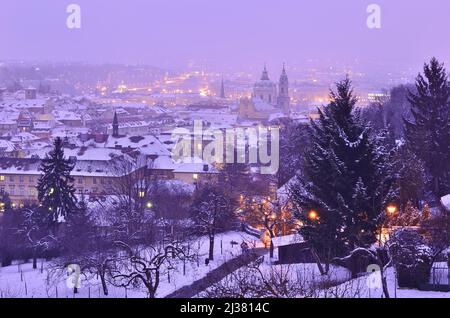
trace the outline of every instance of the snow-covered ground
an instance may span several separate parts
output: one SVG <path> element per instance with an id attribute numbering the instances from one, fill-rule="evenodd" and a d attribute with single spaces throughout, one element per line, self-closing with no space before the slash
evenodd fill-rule
<path id="1" fill-rule="evenodd" d="M 343 298 L 381 298 L 383 294 L 380 280 L 379 279 L 380 275 L 374 274 L 365 276 L 352 280 L 346 282 L 328 290 L 328 296 L 331 296 L 335 294 Z M 450 298 L 450 292 L 443 292 L 423 291 L 412 289 L 396 288 L 396 281 L 394 269 L 395 268 L 391 267 L 387 269 L 387 281 L 389 293 L 391 298 Z M 447 267 L 445 263 L 439 263 L 434 265 L 441 268 L 444 266 Z"/>
<path id="2" fill-rule="evenodd" d="M 37 270 L 32 270 L 32 263 L 18 264 L 7 267 L 0 268 L 0 297 L 7 298 L 85 298 L 89 297 L 94 298 L 104 298 L 101 286 L 100 280 L 93 278 L 81 278 L 81 287 L 78 294 L 73 295 L 73 290 L 67 287 L 66 281 L 67 277 L 66 272 L 62 270 L 58 277 L 54 278 L 49 277 L 48 273 L 49 263 L 43 263 L 43 272 L 40 271 L 41 261 Z M 206 265 L 204 261 L 208 254 L 209 244 L 207 236 L 191 242 L 191 248 L 200 250 L 199 262 L 195 261 L 186 264 L 186 274 L 183 276 L 183 262 L 178 262 L 170 272 L 170 284 L 168 276 L 161 277 L 161 281 L 160 286 L 157 292 L 157 297 L 163 297 L 203 277 L 209 272 L 222 264 L 226 261 L 235 257 L 241 254 L 240 244 L 245 240 L 249 245 L 261 247 L 261 243 L 257 241 L 254 237 L 242 232 L 229 232 L 216 235 L 215 246 L 215 260 Z M 117 288 L 109 285 L 109 298 L 141 298 L 147 296 L 145 289 L 132 290 L 132 289 Z M 232 240 L 239 244 L 231 245 Z"/>
<path id="3" fill-rule="evenodd" d="M 279 265 L 274 265 L 266 256 L 264 261 L 259 267 L 263 273 L 266 273 L 268 278 L 273 273 L 287 273 L 291 280 L 302 286 L 301 290 L 305 291 L 305 294 L 291 295 L 288 297 L 307 297 L 330 298 L 381 298 L 383 293 L 379 272 L 371 275 L 367 274 L 355 279 L 351 279 L 351 274 L 346 268 L 331 265 L 328 275 L 321 275 L 315 263 L 305 264 Z M 422 291 L 410 289 L 396 288 L 396 281 L 393 266 L 387 269 L 387 280 L 390 298 L 450 298 L 450 292 L 440 292 Z M 233 275 L 230 275 L 219 284 L 229 285 Z M 433 266 L 441 269 L 447 267 L 447 263 L 437 263 Z M 277 249 L 274 250 L 274 260 L 277 260 Z M 441 279 L 442 283 L 448 282 L 448 277 Z M 198 298 L 207 294 L 199 293 Z"/>
<path id="4" fill-rule="evenodd" d="M 49 263 L 43 263 L 43 273 L 40 269 L 41 261 L 37 269 L 33 271 L 31 263 L 17 264 L 7 267 L 0 268 L 0 298 L 73 298 L 104 298 L 100 281 L 95 278 L 82 278 L 82 284 L 78 294 L 73 295 L 73 290 L 66 285 L 67 274 L 63 271 L 56 279 L 48 276 Z M 253 247 L 262 247 L 261 243 L 253 237 L 245 233 L 239 232 L 229 232 L 217 235 L 215 243 L 215 260 L 206 265 L 204 261 L 208 253 L 208 237 L 203 237 L 198 240 L 192 241 L 191 245 L 193 249 L 200 249 L 199 262 L 195 261 L 186 264 L 186 274 L 183 276 L 183 262 L 178 262 L 170 273 L 170 284 L 167 276 L 161 277 L 161 284 L 157 293 L 157 297 L 163 297 L 203 277 L 209 272 L 229 260 L 241 254 L 240 242 L 246 241 Z M 364 276 L 351 280 L 349 271 L 344 268 L 332 266 L 327 276 L 320 275 L 316 264 L 295 264 L 288 267 L 293 279 L 299 279 L 308 284 L 324 290 L 318 291 L 315 297 L 366 298 L 382 298 L 381 284 L 376 276 Z M 390 296 L 401 298 L 450 298 L 450 293 L 440 292 L 434 292 L 395 288 L 394 268 L 389 268 L 387 273 Z M 142 298 L 147 296 L 145 289 L 127 289 L 114 287 L 109 285 L 109 298 Z M 277 270 L 286 265 L 273 265 L 267 256 L 261 267 L 263 271 Z M 446 267 L 446 263 L 439 263 L 438 267 Z M 277 251 L 275 250 L 275 261 L 277 258 Z M 238 244 L 232 245 L 232 240 Z"/>

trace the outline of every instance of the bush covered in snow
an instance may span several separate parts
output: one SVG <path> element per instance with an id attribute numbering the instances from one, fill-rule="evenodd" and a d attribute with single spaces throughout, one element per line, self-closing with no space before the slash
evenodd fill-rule
<path id="1" fill-rule="evenodd" d="M 390 241 L 390 247 L 393 260 L 397 273 L 399 287 L 406 288 L 419 288 L 421 284 L 427 283 L 429 281 L 432 264 L 432 250 L 425 242 L 424 238 L 414 230 L 405 228 L 395 231 Z"/>

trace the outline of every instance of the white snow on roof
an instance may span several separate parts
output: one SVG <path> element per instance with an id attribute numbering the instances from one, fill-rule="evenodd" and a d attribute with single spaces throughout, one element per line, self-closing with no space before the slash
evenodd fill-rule
<path id="1" fill-rule="evenodd" d="M 0 124 L 7 124 L 11 125 L 16 124 L 20 114 L 19 112 L 9 111 L 3 111 L 1 112 L 0 113 Z"/>
<path id="2" fill-rule="evenodd" d="M 81 115 L 75 113 L 70 111 L 58 110 L 54 110 L 52 113 L 56 120 L 61 121 L 80 121 L 81 119 Z"/>
<path id="3" fill-rule="evenodd" d="M 144 136 L 129 136 L 121 137 L 117 138 L 110 136 L 105 144 L 105 148 L 118 148 L 116 147 L 126 148 L 139 149 L 142 154 L 149 155 L 167 156 L 171 154 L 164 145 L 154 136 L 150 135 Z"/>
<path id="4" fill-rule="evenodd" d="M 258 97 L 253 97 L 252 100 L 256 110 L 261 111 L 271 111 L 275 109 L 273 106 L 267 103 L 260 98 Z"/>
<path id="5" fill-rule="evenodd" d="M 15 150 L 16 149 L 14 143 L 11 142 L 6 140 L 0 140 L 0 151 L 3 152 L 11 152 Z"/>
<path id="6" fill-rule="evenodd" d="M 123 155 L 120 150 L 103 148 L 95 148 L 89 147 L 87 148 L 77 148 L 73 149 L 65 148 L 64 150 L 64 154 L 66 158 L 71 157 L 77 157 L 78 160 L 101 161 L 107 161 L 113 159 L 111 158 L 119 157 Z M 26 156 L 27 158 L 31 158 L 32 156 L 36 156 L 40 158 L 45 158 L 46 154 L 52 150 L 54 146 L 50 145 L 49 147 L 43 148 L 37 150 L 29 151 Z"/>
<path id="7" fill-rule="evenodd" d="M 450 194 L 447 195 L 441 198 L 441 202 L 445 209 L 450 212 Z"/>
<path id="8" fill-rule="evenodd" d="M 303 243 L 304 241 L 303 237 L 301 235 L 297 234 L 293 234 L 291 235 L 287 235 L 273 238 L 272 241 L 274 245 L 274 247 L 278 247 L 290 245 L 294 244 Z"/>
<path id="9" fill-rule="evenodd" d="M 151 169 L 170 170 L 173 170 L 175 166 L 173 161 L 170 156 L 158 156 L 154 161 L 152 160 L 149 161 L 149 163 L 148 167 Z"/>

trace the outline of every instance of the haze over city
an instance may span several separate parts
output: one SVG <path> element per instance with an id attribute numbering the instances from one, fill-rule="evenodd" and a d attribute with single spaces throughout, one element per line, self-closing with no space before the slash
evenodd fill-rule
<path id="1" fill-rule="evenodd" d="M 416 69 L 432 56 L 437 56 L 445 62 L 449 61 L 450 42 L 445 41 L 450 22 L 446 15 L 450 10 L 450 4 L 447 0 L 419 1 L 400 0 L 396 1 L 381 0 L 376 2 L 381 8 L 381 29 L 369 29 L 366 24 L 368 0 L 343 1 L 323 0 L 316 1 L 282 0 L 276 2 L 264 0 L 237 0 L 221 1 L 199 0 L 133 0 L 129 1 L 85 0 L 75 1 L 81 8 L 82 28 L 74 30 L 68 29 L 65 24 L 67 16 L 66 7 L 73 2 L 48 0 L 32 1 L 20 0 L 16 1 L 2 0 L 0 14 L 0 60 L 65 61 L 81 61 L 95 63 L 115 63 L 146 64 L 171 69 L 192 66 L 213 68 L 220 71 L 259 70 L 265 62 L 271 68 L 279 69 L 282 62 L 294 67 L 322 66 L 346 66 L 370 72 Z"/>

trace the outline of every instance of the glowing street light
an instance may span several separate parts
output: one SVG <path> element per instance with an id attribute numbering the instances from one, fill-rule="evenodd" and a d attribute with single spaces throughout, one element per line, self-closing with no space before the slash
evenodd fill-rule
<path id="1" fill-rule="evenodd" d="M 388 214 L 392 215 L 396 213 L 397 212 L 397 208 L 396 205 L 392 204 L 389 204 L 391 205 L 387 206 L 386 210 Z"/>
<path id="2" fill-rule="evenodd" d="M 153 208 L 153 203 L 152 202 L 148 202 L 146 206 L 147 206 L 148 210 L 149 209 Z"/>
<path id="3" fill-rule="evenodd" d="M 317 212 L 315 210 L 311 210 L 308 214 L 308 218 L 312 221 L 314 221 L 318 220 L 319 216 Z"/>

